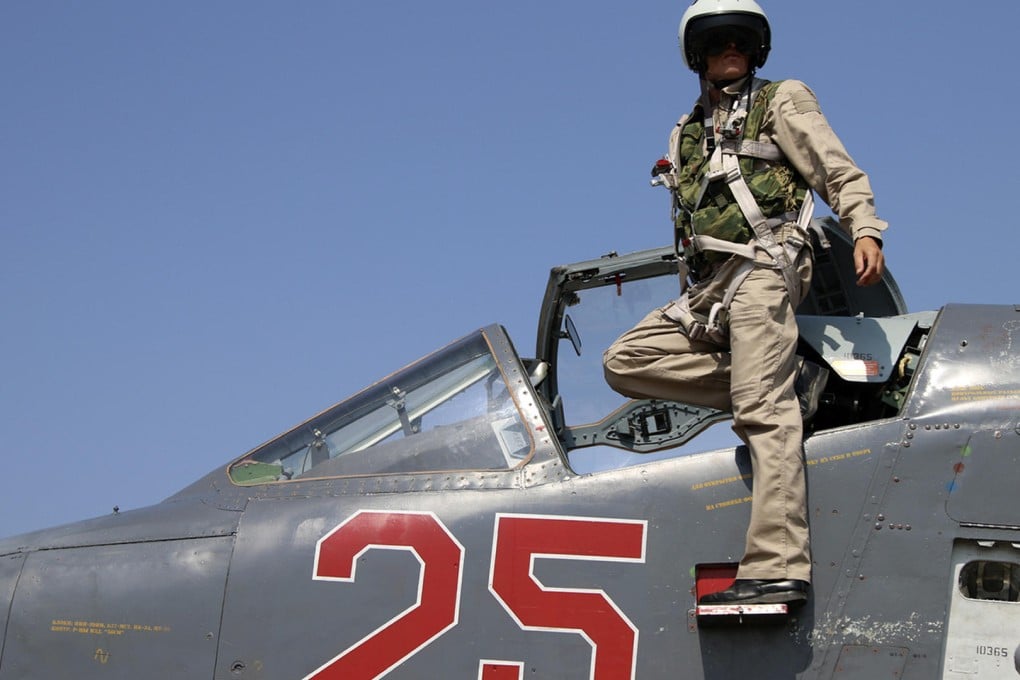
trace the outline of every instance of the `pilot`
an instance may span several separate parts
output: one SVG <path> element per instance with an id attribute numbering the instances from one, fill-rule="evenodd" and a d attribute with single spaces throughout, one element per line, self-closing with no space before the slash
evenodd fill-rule
<path id="1" fill-rule="evenodd" d="M 750 450 L 753 482 L 750 521 L 735 583 L 724 591 L 703 596 L 700 604 L 802 603 L 807 597 L 811 574 L 801 411 L 794 384 L 798 373 L 796 308 L 809 291 L 813 256 L 809 232 L 814 192 L 832 208 L 841 226 L 854 240 L 853 262 L 859 286 L 877 283 L 885 271 L 881 237 L 888 224 L 876 217 L 871 184 L 829 126 L 811 89 L 797 80 L 770 82 L 756 78 L 755 70 L 765 64 L 771 45 L 771 28 L 765 13 L 754 0 L 697 0 L 684 12 L 679 29 L 680 49 L 686 65 L 700 77 L 701 94 L 692 111 L 677 123 L 670 137 L 668 155 L 653 166 L 654 183 L 664 184 L 672 193 L 676 245 L 681 265 L 681 297 L 653 311 L 604 352 L 605 378 L 614 389 L 627 397 L 669 399 L 733 412 L 733 430 Z"/>

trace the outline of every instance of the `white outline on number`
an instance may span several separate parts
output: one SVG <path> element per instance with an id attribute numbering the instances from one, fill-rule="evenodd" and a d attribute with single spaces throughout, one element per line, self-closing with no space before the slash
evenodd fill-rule
<path id="1" fill-rule="evenodd" d="M 420 606 L 425 575 L 425 563 L 415 549 L 410 546 L 398 546 L 379 544 L 369 544 L 355 555 L 352 561 L 350 578 L 318 576 L 320 552 L 323 543 L 356 518 L 364 514 L 385 516 L 392 515 L 429 516 L 441 528 L 459 549 L 460 554 L 453 620 L 445 627 L 377 675 L 375 679 L 382 678 L 415 654 L 458 624 L 462 590 L 465 548 L 436 514 L 430 511 L 366 510 L 358 510 L 317 541 L 312 575 L 313 580 L 350 583 L 356 581 L 357 562 L 359 557 L 372 549 L 399 550 L 410 552 L 420 564 L 419 571 L 416 602 L 356 642 L 308 675 L 302 680 L 311 680 L 352 651 Z"/>
<path id="2" fill-rule="evenodd" d="M 501 518 L 542 520 L 641 525 L 642 531 L 640 557 L 635 558 L 610 556 L 606 557 L 563 554 L 531 553 L 528 576 L 535 585 L 543 592 L 551 592 L 600 594 L 634 633 L 634 640 L 631 663 L 631 678 L 635 678 L 638 646 L 639 630 L 603 589 L 555 588 L 545 586 L 534 575 L 535 559 L 579 560 L 609 562 L 644 563 L 646 558 L 647 540 L 647 520 L 620 519 L 616 518 L 507 513 L 496 513 L 495 517 L 488 583 L 488 589 L 522 630 L 579 634 L 592 648 L 589 679 L 594 680 L 597 655 L 597 646 L 582 629 L 572 628 L 556 628 L 544 626 L 530 626 L 523 624 L 514 612 L 493 587 L 493 582 Z"/>
<path id="3" fill-rule="evenodd" d="M 483 676 L 484 666 L 488 664 L 503 667 L 516 667 L 518 671 L 517 680 L 523 680 L 524 662 L 487 659 L 480 659 L 479 664 L 478 679 L 482 680 Z"/>

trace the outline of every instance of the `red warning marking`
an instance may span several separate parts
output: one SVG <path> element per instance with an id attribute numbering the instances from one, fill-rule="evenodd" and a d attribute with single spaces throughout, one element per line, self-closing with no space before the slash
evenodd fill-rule
<path id="1" fill-rule="evenodd" d="M 838 372 L 845 376 L 875 377 L 880 375 L 880 366 L 878 362 L 873 360 L 833 360 L 831 363 Z"/>
<path id="2" fill-rule="evenodd" d="M 484 660 L 480 662 L 480 680 L 523 680 L 523 662 L 496 661 L 488 661 Z"/>

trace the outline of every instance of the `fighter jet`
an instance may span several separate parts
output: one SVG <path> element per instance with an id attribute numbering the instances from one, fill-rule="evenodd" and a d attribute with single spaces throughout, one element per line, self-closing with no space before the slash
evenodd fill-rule
<path id="1" fill-rule="evenodd" d="M 521 356 L 501 325 L 490 325 L 469 334 L 233 460 L 219 462 L 209 474 L 158 504 L 0 541 L 1 680 L 182 678 L 228 680 L 503 679 L 1017 678 L 1020 670 L 1020 513 L 1016 503 L 1020 433 L 1020 306 L 948 305 L 934 312 L 909 313 L 890 274 L 879 287 L 855 287 L 848 239 L 828 221 L 818 221 L 832 248 L 817 247 L 813 291 L 799 310 L 800 354 L 817 378 L 804 394 L 814 582 L 806 605 L 790 611 L 785 605 L 698 606 L 698 596 L 728 587 L 743 549 L 752 481 L 748 454 L 727 432 L 728 414 L 680 402 L 624 400 L 604 385 L 601 351 L 649 310 L 678 294 L 677 259 L 669 247 L 553 268 L 540 314 L 534 357 Z"/>

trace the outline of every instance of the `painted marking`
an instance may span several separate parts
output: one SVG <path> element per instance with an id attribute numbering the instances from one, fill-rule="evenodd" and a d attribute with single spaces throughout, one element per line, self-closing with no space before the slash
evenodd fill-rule
<path id="1" fill-rule="evenodd" d="M 872 454 L 872 449 L 861 449 L 854 451 L 808 460 L 807 465 L 812 466 L 843 461 Z M 751 478 L 752 474 L 738 475 L 699 483 L 692 486 L 692 490 L 697 490 L 745 480 Z M 752 497 L 750 495 L 705 505 L 705 511 L 713 511 L 738 506 L 752 502 Z"/>
<path id="2" fill-rule="evenodd" d="M 998 400 L 1015 400 L 1020 398 L 1020 390 L 1014 389 L 997 389 L 992 387 L 981 385 L 974 385 L 955 388 L 950 391 L 950 397 L 952 402 L 976 402 Z"/>
<path id="3" fill-rule="evenodd" d="M 417 601 L 406 609 L 307 676 L 305 680 L 373 679 L 382 677 L 455 626 L 458 620 L 463 567 L 464 548 L 433 513 L 358 511 L 318 541 L 312 579 L 350 583 L 356 580 L 357 559 L 371 549 L 402 550 L 410 552 L 420 564 Z"/>
<path id="4" fill-rule="evenodd" d="M 811 466 L 843 461 L 872 454 L 872 450 L 868 448 L 845 453 L 837 454 L 814 459 L 809 459 L 806 465 Z"/>
<path id="5" fill-rule="evenodd" d="M 479 664 L 479 680 L 523 680 L 524 666 L 523 662 L 488 660 L 481 660 Z"/>
<path id="6" fill-rule="evenodd" d="M 696 609 L 696 615 L 700 617 L 725 617 L 749 615 L 786 615 L 789 611 L 788 604 L 746 604 L 742 605 L 698 605 Z"/>
<path id="7" fill-rule="evenodd" d="M 578 634 L 593 648 L 589 676 L 593 680 L 630 680 L 635 677 L 639 631 L 604 590 L 545 587 L 534 575 L 535 562 L 539 559 L 588 560 L 645 563 L 647 522 L 643 520 L 629 520 L 497 513 L 495 523 L 489 589 L 522 630 Z"/>
<path id="8" fill-rule="evenodd" d="M 705 506 L 706 511 L 712 511 L 744 504 L 752 502 L 752 495 L 717 503 L 711 504 Z"/>
<path id="9" fill-rule="evenodd" d="M 752 474 L 748 473 L 742 475 L 732 476 L 724 478 L 697 483 L 691 486 L 691 490 L 695 491 L 707 488 L 733 483 L 745 481 L 752 478 Z"/>
<path id="10" fill-rule="evenodd" d="M 171 627 L 162 625 L 119 623 L 70 619 L 51 619 L 50 631 L 56 633 L 67 633 L 83 635 L 95 635 L 120 636 L 126 633 L 171 633 Z"/>
<path id="11" fill-rule="evenodd" d="M 830 362 L 832 366 L 838 374 L 844 377 L 874 377 L 880 375 L 880 369 L 878 361 L 868 360 L 841 360 L 835 359 Z"/>

